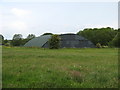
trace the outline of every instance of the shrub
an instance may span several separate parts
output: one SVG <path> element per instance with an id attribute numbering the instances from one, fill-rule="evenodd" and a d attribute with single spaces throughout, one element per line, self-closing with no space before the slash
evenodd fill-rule
<path id="1" fill-rule="evenodd" d="M 102 48 L 101 44 L 99 43 L 97 43 L 96 46 L 98 48 Z"/>
<path id="2" fill-rule="evenodd" d="M 49 48 L 52 49 L 58 49 L 60 46 L 60 39 L 58 35 L 52 35 L 51 39 L 49 39 Z"/>
<path id="3" fill-rule="evenodd" d="M 102 46 L 102 48 L 108 48 L 108 46 Z"/>
<path id="4" fill-rule="evenodd" d="M 3 45 L 7 46 L 11 46 L 10 43 L 6 43 Z"/>
<path id="5" fill-rule="evenodd" d="M 119 43 L 120 39 L 119 35 L 120 37 L 120 33 L 119 31 L 110 43 L 109 41 L 109 45 L 108 43 L 109 47 L 120 47 L 120 41 Z"/>

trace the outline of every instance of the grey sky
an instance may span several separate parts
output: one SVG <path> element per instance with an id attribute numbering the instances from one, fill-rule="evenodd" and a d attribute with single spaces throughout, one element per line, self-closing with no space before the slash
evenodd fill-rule
<path id="1" fill-rule="evenodd" d="M 48 3 L 40 2 L 31 2 L 33 3 L 27 2 L 4 2 L 0 4 L 1 11 L 0 15 L 2 22 L 0 22 L 1 24 L 0 28 L 1 28 L 0 32 L 5 38 L 10 39 L 12 38 L 14 34 L 19 33 L 20 33 L 25 37 L 29 34 L 34 34 L 37 36 L 38 36 L 46 32 L 50 32 L 58 34 L 63 33 L 75 33 L 79 31 L 79 30 L 83 30 L 85 28 L 95 28 L 108 27 L 117 28 L 118 26 L 118 3 L 116 2 L 46 2 Z"/>

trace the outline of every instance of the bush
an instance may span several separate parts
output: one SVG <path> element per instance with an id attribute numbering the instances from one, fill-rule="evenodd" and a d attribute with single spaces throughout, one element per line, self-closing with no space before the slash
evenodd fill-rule
<path id="1" fill-rule="evenodd" d="M 3 45 L 7 46 L 11 46 L 10 43 L 6 43 Z"/>
<path id="2" fill-rule="evenodd" d="M 119 43 L 120 39 L 120 32 L 118 32 L 114 38 L 113 39 L 113 40 L 108 43 L 109 47 L 120 47 L 120 41 Z"/>
<path id="3" fill-rule="evenodd" d="M 108 46 L 102 46 L 102 48 L 108 48 Z"/>
<path id="4" fill-rule="evenodd" d="M 52 35 L 51 39 L 49 39 L 49 48 L 52 49 L 58 49 L 60 46 L 60 39 L 58 35 Z"/>
<path id="5" fill-rule="evenodd" d="M 22 39 L 18 39 L 20 40 L 12 40 L 11 45 L 14 46 L 21 46 L 22 44 Z"/>
<path id="6" fill-rule="evenodd" d="M 98 48 L 102 48 L 101 44 L 99 43 L 97 43 L 96 46 Z"/>

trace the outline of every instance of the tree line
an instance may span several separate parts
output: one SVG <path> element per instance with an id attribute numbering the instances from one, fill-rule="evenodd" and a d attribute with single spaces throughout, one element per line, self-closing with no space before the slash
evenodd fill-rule
<path id="1" fill-rule="evenodd" d="M 98 44 L 102 46 L 118 47 L 120 47 L 120 42 L 117 41 L 120 40 L 119 35 L 119 33 L 120 35 L 119 30 L 108 27 L 106 28 L 92 28 L 94 29 L 90 28 L 87 28 L 83 30 L 78 32 L 77 34 L 82 36 L 86 38 L 92 42 L 95 44 L 93 45 L 97 45 Z"/>
<path id="2" fill-rule="evenodd" d="M 78 32 L 76 33 L 79 35 L 84 37 L 89 40 L 95 45 L 99 47 L 103 46 L 116 47 L 120 47 L 120 41 L 119 43 L 120 37 L 119 38 L 120 33 L 120 29 L 115 29 L 108 27 L 104 28 L 87 28 L 83 30 L 81 30 Z M 9 40 L 5 39 L 4 41 L 4 37 L 1 35 L 0 35 L 2 38 L 2 45 L 11 46 L 22 46 L 27 42 L 32 39 L 36 37 L 34 34 L 30 34 L 25 38 L 23 38 L 22 34 L 15 34 L 12 39 L 13 40 Z M 42 35 L 52 35 L 52 37 L 50 41 L 49 41 L 51 45 L 50 49 L 51 48 L 55 48 L 54 47 L 56 48 L 59 47 L 59 43 L 58 45 L 59 41 L 58 36 L 54 34 L 50 33 L 45 33 Z M 58 42 L 58 43 L 54 43 L 54 42 Z"/>
<path id="3" fill-rule="evenodd" d="M 2 38 L 1 42 L 2 40 L 1 44 L 2 42 L 2 45 L 9 46 L 22 46 L 30 40 L 36 37 L 35 36 L 34 34 L 30 34 L 25 38 L 23 38 L 22 34 L 15 34 L 12 39 L 13 40 L 9 40 L 5 39 L 4 41 L 4 37 L 1 35 L 0 35 Z"/>

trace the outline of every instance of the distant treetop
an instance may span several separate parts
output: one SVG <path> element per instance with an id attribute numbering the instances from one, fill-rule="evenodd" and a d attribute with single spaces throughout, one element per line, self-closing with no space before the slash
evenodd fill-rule
<path id="1" fill-rule="evenodd" d="M 45 33 L 42 35 L 54 35 L 51 33 Z"/>

